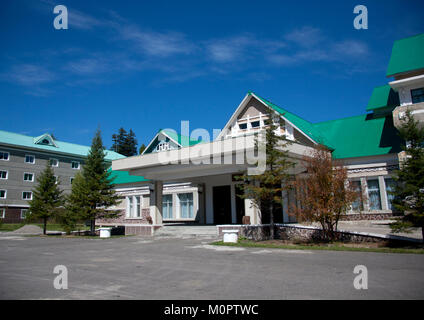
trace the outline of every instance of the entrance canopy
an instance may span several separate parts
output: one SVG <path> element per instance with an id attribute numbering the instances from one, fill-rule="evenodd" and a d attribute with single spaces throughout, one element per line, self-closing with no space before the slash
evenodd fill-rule
<path id="1" fill-rule="evenodd" d="M 181 181 L 188 180 L 192 181 L 200 177 L 223 174 L 236 173 L 247 171 L 248 173 L 253 175 L 263 173 L 265 169 L 266 155 L 262 146 L 256 151 L 255 145 L 256 135 L 251 134 L 227 139 L 204 143 L 178 149 L 153 153 L 116 160 L 112 162 L 112 169 L 120 171 L 128 171 L 130 175 L 144 176 L 147 179 L 159 181 Z M 296 174 L 302 171 L 299 161 L 303 156 L 312 152 L 313 148 L 296 143 L 293 143 L 286 147 L 289 153 L 289 156 L 296 165 L 292 170 L 291 174 Z"/>

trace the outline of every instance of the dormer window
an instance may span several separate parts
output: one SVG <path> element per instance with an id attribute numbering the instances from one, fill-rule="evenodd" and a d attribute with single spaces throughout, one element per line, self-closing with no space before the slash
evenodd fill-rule
<path id="1" fill-rule="evenodd" d="M 246 130 L 247 128 L 247 123 L 240 123 L 239 125 L 239 129 L 242 130 Z"/>
<path id="2" fill-rule="evenodd" d="M 52 146 L 57 147 L 57 146 L 54 140 L 51 135 L 47 134 L 44 134 L 38 137 L 34 138 L 34 143 L 36 144 Z"/>

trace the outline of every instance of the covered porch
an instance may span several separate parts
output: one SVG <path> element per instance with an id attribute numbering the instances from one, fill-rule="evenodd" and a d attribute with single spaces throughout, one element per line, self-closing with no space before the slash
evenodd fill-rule
<path id="1" fill-rule="evenodd" d="M 150 200 L 150 215 L 154 226 L 158 227 L 168 222 L 166 218 L 166 207 L 164 216 L 164 184 L 190 183 L 197 188 L 196 196 L 197 200 L 193 207 L 193 219 L 189 223 L 208 224 L 241 224 L 243 217 L 247 216 L 251 224 L 259 224 L 263 223 L 260 210 L 253 205 L 252 199 L 243 199 L 239 196 L 243 192 L 239 185 L 244 183 L 235 178 L 249 171 L 255 173 L 258 168 L 258 162 L 263 161 L 255 148 L 255 135 L 250 135 L 200 144 L 194 146 L 148 154 L 113 161 L 112 170 L 128 171 L 130 175 L 141 176 L 149 180 Z M 299 160 L 306 154 L 312 151 L 310 147 L 295 143 L 288 146 L 289 156 L 296 165 L 292 170 L 291 174 L 296 174 L 303 171 Z M 281 222 L 292 222 L 293 220 L 287 213 L 287 208 L 290 196 L 285 195 L 285 200 L 281 209 Z"/>

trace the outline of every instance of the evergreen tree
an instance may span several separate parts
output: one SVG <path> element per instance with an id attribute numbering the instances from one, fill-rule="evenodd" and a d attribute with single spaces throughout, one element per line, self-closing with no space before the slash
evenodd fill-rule
<path id="1" fill-rule="evenodd" d="M 130 156 L 137 155 L 137 145 L 138 143 L 135 137 L 135 133 L 134 133 L 131 128 L 128 134 L 125 129 L 121 127 L 119 130 L 118 134 L 113 134 L 112 137 L 113 144 L 110 150 L 112 150 L 116 152 L 126 156 Z"/>
<path id="2" fill-rule="evenodd" d="M 46 167 L 37 179 L 37 185 L 33 191 L 33 198 L 30 202 L 29 213 L 27 217 L 28 221 L 42 219 L 43 221 L 43 234 L 46 234 L 47 221 L 57 215 L 59 209 L 64 203 L 62 192 L 58 187 L 54 173 L 53 168 L 47 163 Z"/>
<path id="3" fill-rule="evenodd" d="M 104 159 L 105 155 L 100 130 L 97 131 L 92 141 L 91 148 L 81 174 L 77 175 L 73 181 L 72 187 L 72 191 L 69 197 L 68 209 L 74 212 L 79 212 L 78 216 L 86 220 L 90 220 L 91 224 L 91 233 L 94 234 L 95 230 L 95 220 L 98 218 L 107 218 L 116 217 L 117 212 L 106 209 L 118 203 L 119 197 L 115 192 L 113 183 L 110 178 L 111 173 Z"/>
<path id="4" fill-rule="evenodd" d="M 144 151 L 146 148 L 147 147 L 143 144 L 142 144 L 139 149 L 139 154 L 141 155 Z"/>
<path id="5" fill-rule="evenodd" d="M 270 238 L 274 240 L 274 213 L 276 208 L 281 207 L 282 201 L 282 192 L 286 187 L 290 179 L 288 171 L 295 164 L 288 160 L 288 152 L 285 148 L 291 143 L 282 135 L 276 135 L 277 126 L 276 122 L 272 120 L 274 116 L 274 112 L 269 112 L 268 117 L 267 126 L 265 130 L 266 142 L 260 141 L 257 136 L 255 142 L 255 146 L 258 150 L 260 143 L 265 144 L 266 156 L 266 171 L 262 174 L 253 176 L 246 174 L 240 177 L 245 183 L 242 188 L 245 193 L 239 197 L 252 199 L 253 205 L 261 210 L 262 217 L 267 214 L 270 222 Z M 282 121 L 278 116 L 278 124 Z"/>
<path id="6" fill-rule="evenodd" d="M 397 232 L 403 231 L 407 231 L 412 227 L 421 227 L 424 243 L 424 127 L 420 127 L 417 120 L 416 122 L 409 110 L 406 114 L 406 119 L 399 131 L 401 137 L 407 142 L 403 149 L 406 154 L 405 158 L 400 164 L 400 169 L 396 172 L 394 177 L 396 184 L 393 193 L 395 197 L 393 203 L 395 208 L 404 214 L 403 219 L 391 225 L 392 229 Z"/>

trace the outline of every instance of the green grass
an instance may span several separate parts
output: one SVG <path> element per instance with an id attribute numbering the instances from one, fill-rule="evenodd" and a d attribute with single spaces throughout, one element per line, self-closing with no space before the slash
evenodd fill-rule
<path id="1" fill-rule="evenodd" d="M 415 249 L 411 248 L 399 248 L 381 247 L 377 248 L 355 247 L 351 247 L 347 246 L 342 243 L 324 244 L 323 245 L 315 244 L 307 245 L 309 244 L 283 244 L 265 243 L 257 242 L 249 240 L 242 240 L 237 243 L 223 243 L 222 241 L 214 242 L 213 241 L 212 245 L 239 247 L 264 248 L 279 249 L 311 250 L 345 251 L 366 252 L 391 253 L 396 253 L 419 254 L 424 254 L 424 249 L 420 248 Z"/>
<path id="2" fill-rule="evenodd" d="M 0 231 L 3 231 L 7 232 L 14 231 L 20 228 L 26 224 L 20 223 L 3 223 L 0 227 Z M 57 224 L 47 224 L 47 231 L 65 231 L 61 225 Z M 89 230 L 89 227 L 86 226 L 82 224 L 79 224 L 75 229 L 76 231 L 80 230 L 81 231 Z M 29 224 L 31 225 L 35 225 L 41 227 L 39 228 L 43 228 L 43 224 L 33 223 Z"/>

